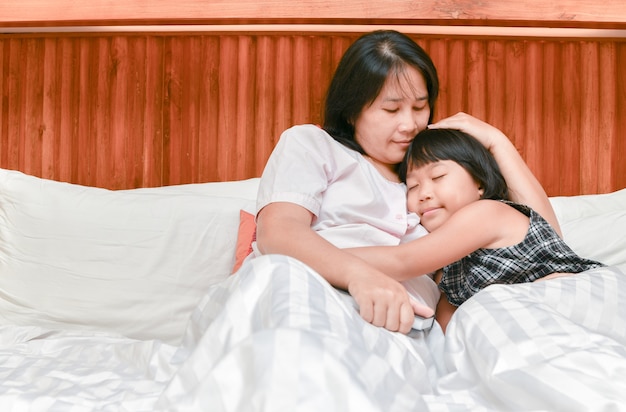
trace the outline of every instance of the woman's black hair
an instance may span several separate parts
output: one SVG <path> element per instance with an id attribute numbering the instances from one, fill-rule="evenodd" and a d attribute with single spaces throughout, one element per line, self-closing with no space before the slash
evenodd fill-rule
<path id="1" fill-rule="evenodd" d="M 412 168 L 443 160 L 448 160 L 456 162 L 468 172 L 484 191 L 482 199 L 508 200 L 508 188 L 506 182 L 494 157 L 480 142 L 470 135 L 459 130 L 447 129 L 426 129 L 419 133 L 411 143 L 403 161 L 399 166 L 398 173 L 401 180 L 406 183 L 407 172 Z"/>
<path id="2" fill-rule="evenodd" d="M 392 74 L 401 75 L 407 67 L 414 67 L 424 78 L 428 94 L 428 102 L 430 109 L 430 124 L 434 114 L 434 106 L 439 92 L 439 83 L 436 69 L 430 57 L 417 43 L 407 36 L 394 30 L 378 30 L 366 34 L 357 39 L 346 51 L 340 61 L 327 91 L 323 124 L 323 129 L 336 140 L 348 147 L 364 154 L 364 151 L 355 138 L 354 122 L 365 106 L 371 104 L 379 94 L 387 78 Z"/>

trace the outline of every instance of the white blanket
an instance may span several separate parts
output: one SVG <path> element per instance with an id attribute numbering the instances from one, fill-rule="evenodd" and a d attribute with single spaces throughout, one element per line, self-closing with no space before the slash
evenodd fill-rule
<path id="1" fill-rule="evenodd" d="M 494 410 L 599 411 L 624 410 L 626 405 L 626 277 L 618 268 L 599 268 L 569 277 L 527 284 L 490 286 L 462 305 L 455 315 L 447 331 L 445 350 L 446 375 L 439 378 L 437 389 L 441 399 L 464 397 L 470 402 Z"/>
<path id="2" fill-rule="evenodd" d="M 619 410 L 626 405 L 626 278 L 616 267 L 601 268 L 571 277 L 529 284 L 489 287 L 461 306 L 450 323 L 445 340 L 438 325 L 428 332 L 414 332 L 410 337 L 366 324 L 329 284 L 301 263 L 282 256 L 263 256 L 244 266 L 240 272 L 208 290 L 193 314 L 181 346 L 88 332 L 60 332 L 35 327 L 0 327 L 0 410 L 65 411 L 328 411 L 582 410 Z"/>

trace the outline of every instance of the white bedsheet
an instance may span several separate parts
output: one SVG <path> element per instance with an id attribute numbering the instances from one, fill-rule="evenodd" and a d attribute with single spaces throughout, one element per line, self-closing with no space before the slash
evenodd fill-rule
<path id="1" fill-rule="evenodd" d="M 190 320 L 183 343 L 177 347 L 154 341 L 139 341 L 109 334 L 45 330 L 41 328 L 4 326 L 0 328 L 0 410 L 20 411 L 324 411 L 381 411 L 546 410 L 589 411 L 620 410 L 626 406 L 626 275 L 613 267 L 598 269 L 567 278 L 514 286 L 490 286 L 460 307 L 449 326 L 445 340 L 439 327 L 407 336 L 372 326 L 363 321 L 332 287 L 301 263 L 281 256 L 263 256 L 246 265 L 240 272 L 210 289 L 198 305 Z"/>

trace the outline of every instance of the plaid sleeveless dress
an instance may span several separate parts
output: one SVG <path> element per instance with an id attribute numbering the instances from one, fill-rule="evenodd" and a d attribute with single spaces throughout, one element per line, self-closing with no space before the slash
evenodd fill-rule
<path id="1" fill-rule="evenodd" d="M 605 265 L 599 262 L 580 257 L 563 241 L 544 218 L 527 206 L 508 201 L 502 201 L 529 217 L 530 223 L 528 231 L 523 241 L 515 245 L 509 247 L 490 249 L 483 248 L 472 253 L 460 260 L 441 269 L 443 273 L 439 287 L 446 295 L 451 304 L 458 306 L 482 289 L 492 284 L 510 284 L 531 282 L 555 272 L 572 273 L 577 273 Z"/>

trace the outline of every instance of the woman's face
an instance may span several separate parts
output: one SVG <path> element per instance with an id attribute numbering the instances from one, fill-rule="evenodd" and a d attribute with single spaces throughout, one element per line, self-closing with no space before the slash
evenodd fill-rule
<path id="1" fill-rule="evenodd" d="M 418 132 L 426 128 L 430 115 L 430 108 L 428 104 L 428 93 L 425 81 L 421 73 L 411 66 L 407 66 L 402 73 L 389 75 L 379 94 L 372 104 L 364 107 L 354 124 L 356 140 L 376 167 L 395 174 L 395 166 L 401 162 L 410 143 Z"/>

